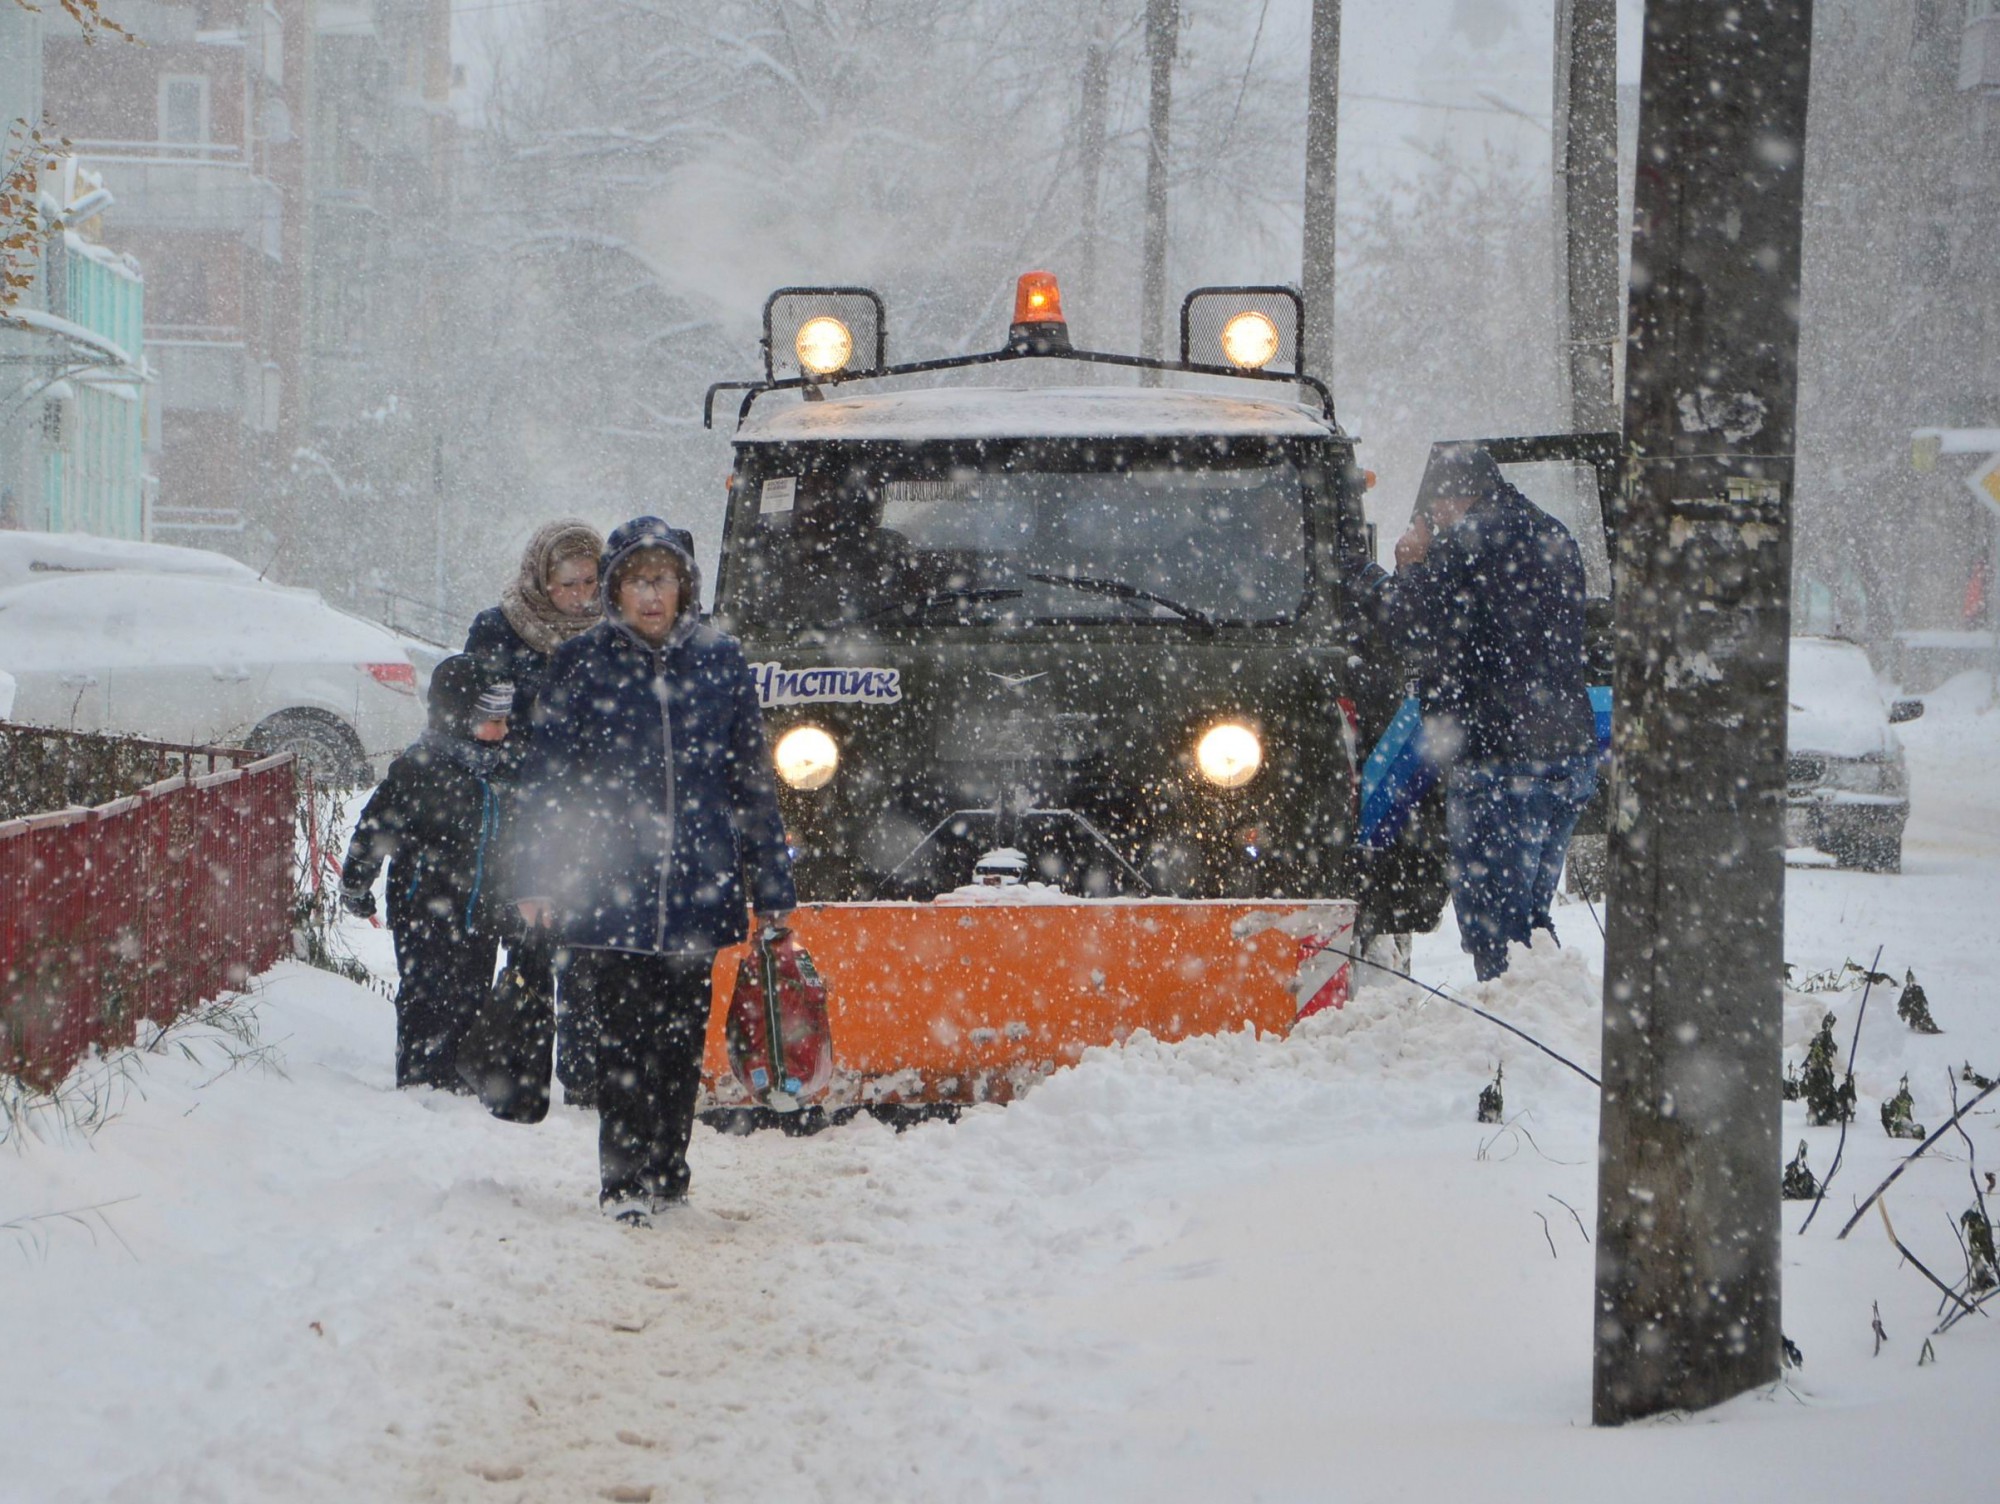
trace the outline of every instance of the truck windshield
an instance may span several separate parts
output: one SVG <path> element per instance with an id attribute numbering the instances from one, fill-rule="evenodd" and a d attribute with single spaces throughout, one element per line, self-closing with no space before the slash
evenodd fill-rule
<path id="1" fill-rule="evenodd" d="M 1307 587 L 1304 485 L 1298 469 L 1280 449 L 1258 446 L 1259 453 L 1198 464 L 1120 455 L 1115 469 L 1053 468 L 1019 463 L 800 467 L 805 473 L 762 480 L 758 516 L 731 587 L 734 611 L 765 624 L 794 630 L 843 626 L 973 622 L 1003 625 L 1053 622 L 1154 620 L 1208 625 L 1283 620 L 1300 610 Z"/>

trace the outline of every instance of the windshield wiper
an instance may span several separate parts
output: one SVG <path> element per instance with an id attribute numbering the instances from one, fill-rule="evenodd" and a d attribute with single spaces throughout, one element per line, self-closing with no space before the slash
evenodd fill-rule
<path id="1" fill-rule="evenodd" d="M 1066 586 L 1085 591 L 1107 594 L 1123 599 L 1144 601 L 1161 606 L 1206 629 L 1214 629 L 1215 623 L 1206 612 L 1164 596 L 1114 579 L 1023 571 L 1023 577 L 1044 583 Z"/>
<path id="2" fill-rule="evenodd" d="M 898 614 L 912 616 L 939 606 L 957 602 L 980 602 L 1019 598 L 1024 592 L 1017 588 L 983 586 L 932 591 L 916 599 L 897 601 L 857 618 L 860 623 L 874 622 Z"/>

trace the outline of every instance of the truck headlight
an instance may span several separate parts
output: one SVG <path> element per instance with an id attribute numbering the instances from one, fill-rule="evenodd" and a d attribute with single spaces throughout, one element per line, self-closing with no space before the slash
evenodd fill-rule
<path id="1" fill-rule="evenodd" d="M 825 729 L 805 723 L 789 729 L 778 739 L 773 753 L 774 763 L 779 776 L 790 787 L 808 792 L 825 786 L 832 778 L 839 762 L 839 749 L 834 739 Z"/>
<path id="2" fill-rule="evenodd" d="M 1231 789 L 1241 787 L 1252 779 L 1261 767 L 1262 751 L 1260 739 L 1250 727 L 1239 722 L 1225 721 L 1212 727 L 1201 736 L 1196 748 L 1196 763 L 1203 777 L 1220 788 Z"/>

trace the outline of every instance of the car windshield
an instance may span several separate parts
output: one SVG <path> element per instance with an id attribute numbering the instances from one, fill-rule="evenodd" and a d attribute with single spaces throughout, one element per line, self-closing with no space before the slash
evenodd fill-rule
<path id="1" fill-rule="evenodd" d="M 890 464 L 842 464 L 828 455 L 760 483 L 758 516 L 730 591 L 733 610 L 764 625 L 800 630 L 858 624 L 907 626 L 968 621 L 1001 625 L 1085 621 L 1156 621 L 1207 625 L 1286 619 L 1300 609 L 1307 587 L 1304 487 L 1297 467 L 1279 446 L 1261 444 L 1190 463 L 1176 454 L 1094 453 L 1089 469 L 1062 451 L 916 463 L 899 453 Z"/>

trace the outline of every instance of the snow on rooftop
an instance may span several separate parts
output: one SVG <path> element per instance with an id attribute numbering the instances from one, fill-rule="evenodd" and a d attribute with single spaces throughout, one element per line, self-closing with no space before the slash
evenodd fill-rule
<path id="1" fill-rule="evenodd" d="M 819 402 L 786 402 L 781 396 L 765 397 L 738 430 L 738 443 L 856 440 L 924 441 L 975 438 L 1071 438 L 1247 436 L 1322 437 L 1332 431 L 1316 410 L 1295 401 L 1202 391 L 1083 388 L 1006 389 L 965 387 L 829 398 Z"/>

